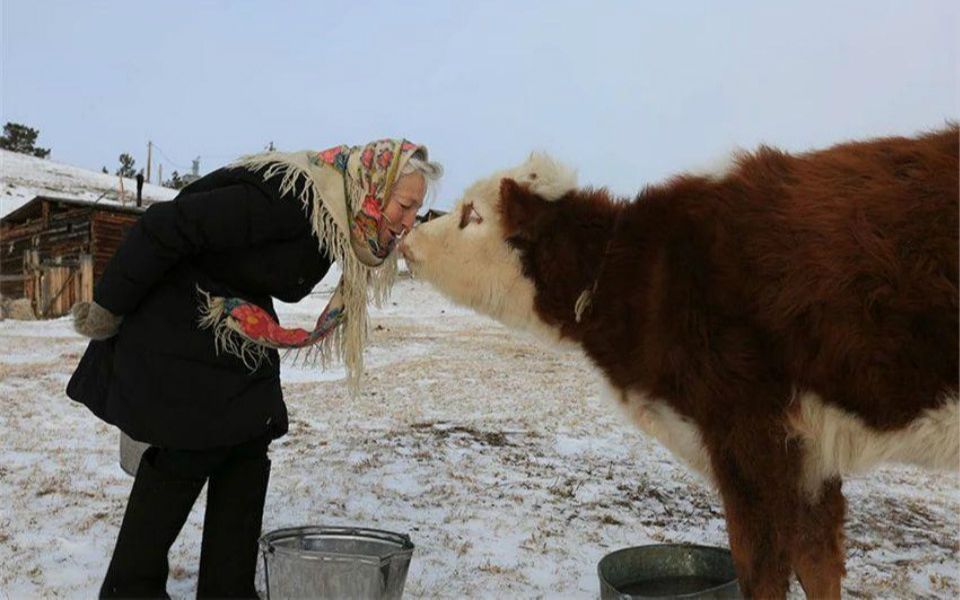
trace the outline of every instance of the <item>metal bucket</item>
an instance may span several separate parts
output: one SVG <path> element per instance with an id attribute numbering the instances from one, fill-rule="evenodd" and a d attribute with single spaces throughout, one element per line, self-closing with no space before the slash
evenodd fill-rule
<path id="1" fill-rule="evenodd" d="M 120 465 L 123 471 L 130 475 L 135 477 L 143 454 L 149 446 L 149 444 L 137 441 L 129 437 L 128 435 L 121 431 L 120 436 L 119 452 L 120 458 Z"/>
<path id="2" fill-rule="evenodd" d="M 260 547 L 264 562 L 267 600 L 282 600 L 306 598 L 340 598 L 379 600 L 397 600 L 401 598 L 414 546 L 407 535 L 372 529 L 316 526 L 281 529 L 265 534 L 260 539 Z"/>
<path id="3" fill-rule="evenodd" d="M 597 565 L 602 600 L 623 600 L 641 598 L 737 599 L 742 598 L 737 581 L 732 556 L 726 548 L 679 544 L 663 544 L 632 547 L 619 550 L 604 556 Z"/>

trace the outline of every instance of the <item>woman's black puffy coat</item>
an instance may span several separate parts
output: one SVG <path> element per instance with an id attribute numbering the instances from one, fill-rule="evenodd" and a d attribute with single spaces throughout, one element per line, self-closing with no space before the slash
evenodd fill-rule
<path id="1" fill-rule="evenodd" d="M 119 427 L 134 439 L 162 447 L 197 449 L 235 445 L 265 434 L 277 437 L 287 432 L 287 413 L 280 384 L 278 352 L 269 350 L 268 358 L 253 372 L 236 356 L 216 352 L 213 331 L 198 327 L 201 303 L 198 287 L 214 295 L 247 298 L 276 317 L 271 298 L 293 303 L 305 297 L 326 273 L 331 263 L 313 235 L 308 217 L 295 192 L 281 197 L 277 180 L 266 181 L 249 171 L 220 169 L 185 188 L 176 199 L 151 206 L 130 231 L 95 288 L 94 301 L 124 318 L 117 336 L 103 342 L 91 341 L 67 388 L 68 396 L 88 406 L 100 418 Z"/>

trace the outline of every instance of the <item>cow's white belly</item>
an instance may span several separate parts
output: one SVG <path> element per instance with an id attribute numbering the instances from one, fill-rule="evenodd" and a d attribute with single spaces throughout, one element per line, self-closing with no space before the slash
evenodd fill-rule
<path id="1" fill-rule="evenodd" d="M 848 474 L 863 473 L 883 462 L 899 462 L 932 469 L 946 469 L 957 470 L 960 466 L 960 413 L 956 391 L 945 396 L 945 403 L 938 408 L 926 411 L 904 428 L 891 431 L 879 431 L 868 426 L 859 418 L 837 407 L 826 404 L 817 394 L 808 393 L 799 395 L 794 399 L 798 404 L 791 413 L 790 425 L 792 432 L 804 441 L 803 485 L 808 494 L 816 496 L 824 480 Z"/>
<path id="2" fill-rule="evenodd" d="M 796 408 L 789 413 L 786 434 L 798 437 L 803 443 L 802 487 L 810 499 L 816 499 L 824 481 L 848 474 L 862 473 L 884 462 L 899 462 L 926 468 L 960 470 L 960 398 L 952 391 L 939 408 L 927 411 L 904 428 L 892 431 L 878 431 L 868 426 L 858 417 L 825 403 L 815 394 L 800 394 L 794 400 Z M 656 400 L 641 392 L 611 390 L 635 425 L 653 437 L 692 468 L 713 481 L 709 455 L 697 424 L 674 411 L 666 402 Z"/>

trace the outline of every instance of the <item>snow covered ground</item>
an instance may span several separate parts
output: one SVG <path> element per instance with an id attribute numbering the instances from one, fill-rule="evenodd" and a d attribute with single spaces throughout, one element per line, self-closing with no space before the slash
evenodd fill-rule
<path id="1" fill-rule="evenodd" d="M 0 149 L 0 217 L 10 213 L 38 195 L 64 196 L 86 200 L 98 200 L 102 203 L 119 204 L 119 178 L 115 175 L 104 174 L 48 160 Z M 176 195 L 178 191 L 151 184 L 144 184 L 143 196 L 148 202 L 170 200 Z M 136 200 L 136 181 L 128 178 L 123 183 L 127 204 Z"/>
<path id="2" fill-rule="evenodd" d="M 656 542 L 690 542 L 725 545 L 725 530 L 718 497 L 659 446 L 623 422 L 616 407 L 600 397 L 596 376 L 578 355 L 556 353 L 450 304 L 418 282 L 403 279 L 385 309 L 375 311 L 365 390 L 357 401 L 345 394 L 342 370 L 284 366 L 285 389 L 291 416 L 291 432 L 272 446 L 273 465 L 264 530 L 307 524 L 357 525 L 409 533 L 417 547 L 405 588 L 408 598 L 598 597 L 596 563 L 604 554 L 621 547 Z M 65 397 L 62 391 L 85 345 L 65 319 L 45 322 L 0 322 L 0 598 L 94 597 L 111 553 L 131 481 L 117 466 L 117 432 Z M 958 476 L 891 466 L 844 485 L 849 502 L 846 595 L 850 597 L 958 597 L 960 593 L 960 493 Z M 169 589 L 176 598 L 194 597 L 203 507 L 199 502 L 172 551 Z M 331 290 L 327 281 L 304 303 L 280 306 L 282 321 L 309 327 Z"/>

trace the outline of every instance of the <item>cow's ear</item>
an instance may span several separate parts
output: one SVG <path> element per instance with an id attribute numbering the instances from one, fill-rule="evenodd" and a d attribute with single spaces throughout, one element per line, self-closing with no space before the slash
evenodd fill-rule
<path id="1" fill-rule="evenodd" d="M 503 178 L 500 184 L 500 200 L 499 207 L 502 217 L 502 221 L 508 237 L 520 236 L 526 238 L 540 214 L 547 206 L 547 201 L 537 195 L 510 178 Z"/>

